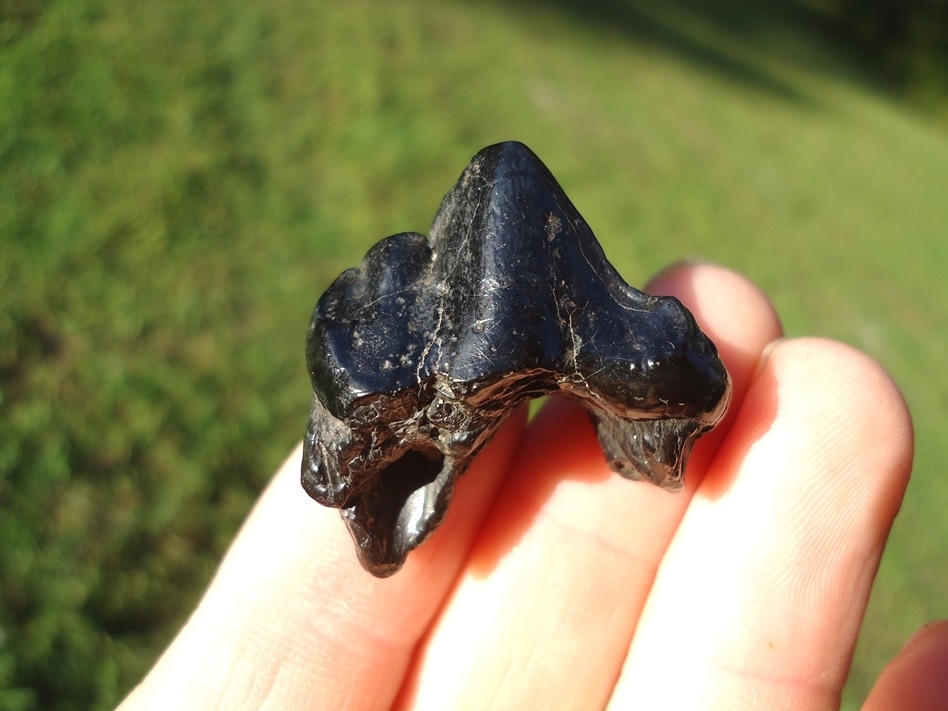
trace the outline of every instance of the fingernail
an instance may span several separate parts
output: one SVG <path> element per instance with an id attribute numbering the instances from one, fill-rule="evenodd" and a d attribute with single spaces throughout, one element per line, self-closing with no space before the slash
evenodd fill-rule
<path id="1" fill-rule="evenodd" d="M 782 344 L 787 339 L 780 337 L 770 342 L 764 347 L 758 360 L 751 380 L 756 380 L 766 368 L 770 358 L 775 348 Z"/>

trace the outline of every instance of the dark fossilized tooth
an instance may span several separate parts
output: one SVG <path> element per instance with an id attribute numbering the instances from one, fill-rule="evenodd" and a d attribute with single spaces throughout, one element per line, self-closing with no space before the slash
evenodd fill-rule
<path id="1" fill-rule="evenodd" d="M 589 412 L 610 466 L 628 479 L 647 479 L 671 491 L 680 490 L 686 462 L 695 439 L 721 419 L 729 398 L 729 378 L 712 342 L 699 330 L 691 314 L 675 298 L 648 296 L 628 286 L 607 260 L 594 235 L 545 166 L 525 145 L 511 142 L 490 146 L 476 155 L 441 205 L 428 236 L 408 232 L 383 239 L 367 253 L 361 266 L 342 273 L 318 302 L 307 335 L 307 364 L 314 392 L 302 467 L 302 487 L 321 504 L 340 508 L 356 543 L 362 565 L 376 576 L 389 576 L 443 520 L 458 477 L 513 410 L 527 398 L 558 391 L 581 402 Z"/>

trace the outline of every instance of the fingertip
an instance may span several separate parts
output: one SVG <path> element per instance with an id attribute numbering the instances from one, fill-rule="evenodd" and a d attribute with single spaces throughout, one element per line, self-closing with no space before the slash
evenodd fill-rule
<path id="1" fill-rule="evenodd" d="M 924 626 L 912 636 L 900 653 L 884 669 L 863 706 L 863 711 L 885 711 L 898 708 L 904 711 L 925 711 L 945 708 L 948 700 L 948 620 L 942 620 Z"/>
<path id="2" fill-rule="evenodd" d="M 865 458 L 866 470 L 877 472 L 894 495 L 893 506 L 880 511 L 891 524 L 910 476 L 914 449 L 914 437 L 911 415 L 899 387 L 879 362 L 863 352 L 844 343 L 822 338 L 799 338 L 779 341 L 763 355 L 761 371 L 771 370 L 787 391 L 794 389 L 796 408 L 810 408 L 812 421 L 824 423 L 824 432 L 833 432 L 835 436 L 823 438 L 824 446 L 839 451 L 851 451 L 854 459 Z M 797 412 L 798 421 L 806 423 L 805 413 Z"/>
<path id="3" fill-rule="evenodd" d="M 911 472 L 914 449 L 912 419 L 899 387 L 877 361 L 855 348 L 833 340 L 809 337 L 777 340 L 764 349 L 728 442 L 716 461 L 719 475 L 736 471 L 729 461 L 742 459 L 773 428 L 793 438 L 806 455 L 807 464 L 803 472 L 824 472 L 832 461 L 832 479 L 814 480 L 810 483 L 873 517 L 865 522 L 884 539 L 901 504 Z M 705 482 L 707 495 L 720 488 L 728 480 Z"/>

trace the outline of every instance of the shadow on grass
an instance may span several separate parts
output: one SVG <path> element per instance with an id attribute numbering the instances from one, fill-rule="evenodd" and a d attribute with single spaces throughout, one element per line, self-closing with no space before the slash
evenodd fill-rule
<path id="1" fill-rule="evenodd" d="M 674 54 L 706 70 L 710 70 L 728 79 L 785 100 L 805 104 L 819 104 L 818 99 L 771 69 L 763 57 L 798 69 L 832 75 L 844 80 L 872 86 L 876 91 L 885 87 L 873 75 L 872 60 L 830 27 L 822 16 L 798 0 L 772 0 L 763 4 L 746 0 L 548 0 L 521 7 L 523 13 L 559 11 L 573 24 L 600 27 L 604 32 L 625 34 L 631 41 Z"/>

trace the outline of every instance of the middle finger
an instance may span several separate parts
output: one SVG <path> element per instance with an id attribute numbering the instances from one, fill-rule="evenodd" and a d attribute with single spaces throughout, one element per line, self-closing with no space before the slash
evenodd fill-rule
<path id="1" fill-rule="evenodd" d="M 456 587 L 418 652 L 397 707 L 414 709 L 515 708 L 604 708 L 658 565 L 720 434 L 705 439 L 696 448 L 685 492 L 673 496 L 655 487 L 631 484 L 608 470 L 585 414 L 574 405 L 554 400 L 534 420 Z M 760 352 L 781 330 L 766 298 L 744 279 L 722 269 L 702 265 L 665 276 L 663 293 L 675 293 L 693 312 L 704 330 L 715 342 L 733 377 L 735 411 Z"/>

